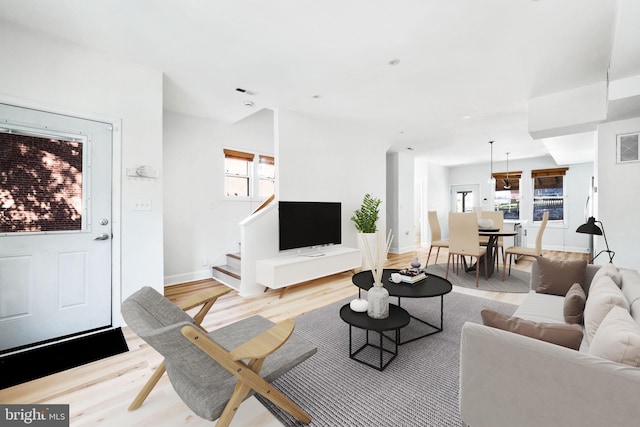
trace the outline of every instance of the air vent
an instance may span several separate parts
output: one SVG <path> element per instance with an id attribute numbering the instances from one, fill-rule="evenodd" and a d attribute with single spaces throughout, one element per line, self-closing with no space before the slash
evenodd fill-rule
<path id="1" fill-rule="evenodd" d="M 617 135 L 617 163 L 637 162 L 640 161 L 640 146 L 639 141 L 640 133 L 630 133 L 630 134 Z"/>
<path id="2" fill-rule="evenodd" d="M 242 93 L 253 96 L 255 96 L 257 93 L 253 91 L 241 88 L 236 88 L 235 90 Z"/>

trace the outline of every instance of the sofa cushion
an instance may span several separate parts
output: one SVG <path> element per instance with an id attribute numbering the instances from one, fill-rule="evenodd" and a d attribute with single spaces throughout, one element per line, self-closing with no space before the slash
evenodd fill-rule
<path id="1" fill-rule="evenodd" d="M 582 287 L 579 283 L 574 283 L 565 296 L 563 309 L 565 322 L 569 324 L 582 324 L 583 320 L 583 316 L 586 300 L 586 295 Z"/>
<path id="2" fill-rule="evenodd" d="M 512 332 L 532 338 L 559 345 L 576 350 L 580 347 L 583 336 L 582 328 L 578 325 L 570 325 L 559 323 L 536 322 L 511 316 L 488 309 L 482 309 L 481 314 L 484 325 Z"/>
<path id="3" fill-rule="evenodd" d="M 605 276 L 611 277 L 615 284 L 619 287 L 621 287 L 621 275 L 617 268 L 613 264 L 609 263 L 609 264 L 602 265 L 594 275 L 591 283 L 595 283 L 600 277 Z"/>
<path id="4" fill-rule="evenodd" d="M 640 275 L 637 270 L 625 269 L 621 269 L 620 273 L 622 280 L 621 285 L 622 283 L 621 289 L 627 300 L 632 307 L 636 302 L 640 302 Z M 636 314 L 640 315 L 640 311 L 635 314 L 633 308 L 631 311 L 632 317 L 640 324 L 639 320 L 636 316 Z"/>
<path id="5" fill-rule="evenodd" d="M 600 324 L 613 306 L 621 307 L 629 312 L 629 304 L 622 292 L 609 276 L 602 276 L 591 285 L 590 292 L 585 305 L 584 314 L 584 324 L 587 341 L 591 342 Z"/>
<path id="6" fill-rule="evenodd" d="M 574 283 L 584 284 L 585 271 L 587 263 L 583 260 L 560 261 L 542 257 L 537 257 L 538 266 L 540 277 L 540 286 L 534 291 L 541 293 L 565 296 L 567 292 Z"/>
<path id="7" fill-rule="evenodd" d="M 564 297 L 546 294 L 541 294 L 531 291 L 526 297 L 513 314 L 513 316 L 537 322 L 556 323 L 564 323 Z"/>
<path id="8" fill-rule="evenodd" d="M 616 306 L 612 308 L 602 321 L 592 340 L 589 350 L 590 354 L 616 362 L 626 364 L 635 367 L 640 367 L 640 328 L 625 309 Z"/>

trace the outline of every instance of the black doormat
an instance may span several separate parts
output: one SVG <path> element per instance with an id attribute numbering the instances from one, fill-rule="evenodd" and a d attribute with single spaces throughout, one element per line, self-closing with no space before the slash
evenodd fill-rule
<path id="1" fill-rule="evenodd" d="M 0 389 L 9 387 L 59 372 L 128 351 L 128 347 L 120 327 L 66 341 L 52 344 L 3 357 L 0 356 Z"/>

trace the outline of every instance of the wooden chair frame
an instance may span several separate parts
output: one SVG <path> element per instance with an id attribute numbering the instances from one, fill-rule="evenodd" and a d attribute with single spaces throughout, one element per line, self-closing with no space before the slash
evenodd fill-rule
<path id="1" fill-rule="evenodd" d="M 202 292 L 186 298 L 182 301 L 176 304 L 181 309 L 185 312 L 198 306 L 202 306 L 193 318 L 196 325 L 200 326 L 202 322 L 218 298 L 226 294 L 232 290 L 220 288 Z M 164 360 L 159 365 L 134 399 L 128 408 L 129 412 L 140 407 L 155 386 L 166 371 Z"/>
<path id="2" fill-rule="evenodd" d="M 259 375 L 260 370 L 266 357 L 274 352 L 284 344 L 292 334 L 295 324 L 292 318 L 279 323 L 229 352 L 213 341 L 209 337 L 193 326 L 184 326 L 181 330 L 183 335 L 204 352 L 235 376 L 238 380 L 233 393 L 218 420 L 216 427 L 227 427 L 230 423 L 238 408 L 251 390 L 253 390 L 306 425 L 311 421 L 311 417 L 297 405 Z M 244 360 L 249 360 L 245 364 Z"/>

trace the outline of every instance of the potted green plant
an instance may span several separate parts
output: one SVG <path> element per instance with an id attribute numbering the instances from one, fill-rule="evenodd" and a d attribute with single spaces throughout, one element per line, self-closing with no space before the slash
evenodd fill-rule
<path id="1" fill-rule="evenodd" d="M 379 207 L 382 201 L 378 198 L 373 198 L 368 192 L 364 197 L 360 208 L 354 212 L 354 215 L 350 218 L 355 224 L 356 229 L 361 233 L 374 233 L 378 230 L 376 224 L 379 217 Z"/>
<path id="2" fill-rule="evenodd" d="M 362 262 L 361 266 L 362 270 L 367 270 L 372 268 L 366 255 L 365 240 L 370 248 L 376 245 L 377 221 L 379 217 L 379 207 L 382 200 L 373 197 L 369 194 L 365 194 L 363 201 L 359 209 L 355 211 L 351 219 L 354 223 L 356 228 L 360 235 L 358 242 L 358 247 L 362 253 Z"/>

